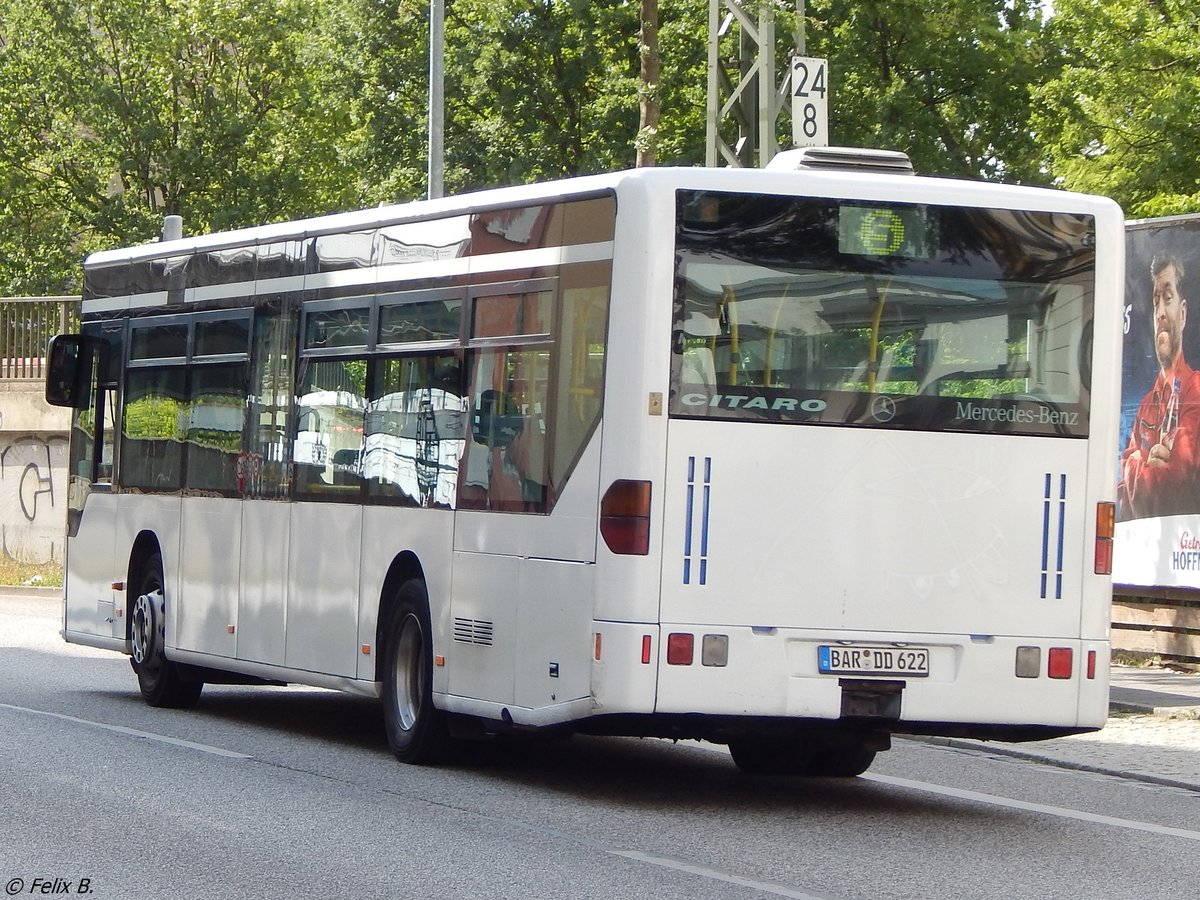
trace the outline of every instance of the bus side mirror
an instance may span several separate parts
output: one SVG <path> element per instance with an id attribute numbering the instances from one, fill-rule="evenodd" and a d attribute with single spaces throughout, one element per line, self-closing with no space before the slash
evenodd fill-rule
<path id="1" fill-rule="evenodd" d="M 62 334 L 52 337 L 48 345 L 45 396 L 47 403 L 54 406 L 82 409 L 90 408 L 92 376 L 105 343 L 96 338 L 78 334 Z"/>
<path id="2" fill-rule="evenodd" d="M 472 435 L 475 442 L 494 448 L 503 448 L 509 446 L 520 434 L 524 426 L 524 418 L 510 394 L 492 389 L 481 391 L 478 404 L 474 408 L 472 414 Z"/>

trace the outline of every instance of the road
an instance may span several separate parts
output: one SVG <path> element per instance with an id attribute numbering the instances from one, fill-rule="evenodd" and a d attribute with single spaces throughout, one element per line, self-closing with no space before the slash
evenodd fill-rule
<path id="1" fill-rule="evenodd" d="M 1200 847 L 1200 797 L 1192 792 L 914 741 L 898 740 L 865 777 L 849 780 L 754 779 L 739 775 L 723 748 L 696 743 L 589 738 L 527 746 L 488 748 L 473 764 L 434 770 L 402 766 L 388 755 L 375 702 L 307 688 L 209 687 L 193 712 L 151 710 L 141 703 L 127 659 L 60 642 L 57 604 L 45 600 L 1 598 L 0 603 L 0 806 L 6 813 L 0 845 L 0 879 L 9 895 L 192 898 L 444 897 L 449 898 L 974 898 L 1195 898 Z"/>

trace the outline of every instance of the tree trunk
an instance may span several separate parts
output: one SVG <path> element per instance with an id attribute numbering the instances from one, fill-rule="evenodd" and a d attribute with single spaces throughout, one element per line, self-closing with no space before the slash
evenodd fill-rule
<path id="1" fill-rule="evenodd" d="M 658 140 L 657 133 L 661 112 L 658 92 L 661 64 L 658 41 L 658 0 L 641 0 L 639 53 L 640 57 L 640 82 L 639 86 L 640 114 L 639 129 L 636 141 L 636 166 L 655 166 Z"/>

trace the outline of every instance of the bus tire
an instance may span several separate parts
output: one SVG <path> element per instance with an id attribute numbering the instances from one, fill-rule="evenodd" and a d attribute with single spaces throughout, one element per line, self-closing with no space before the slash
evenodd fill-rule
<path id="1" fill-rule="evenodd" d="M 451 744 L 445 716 L 432 702 L 432 643 L 427 589 L 422 579 L 411 579 L 400 586 L 385 635 L 382 693 L 385 731 L 390 748 L 398 760 L 409 764 L 430 765 L 445 761 Z"/>
<path id="2" fill-rule="evenodd" d="M 734 762 L 742 773 L 748 775 L 779 775 L 796 776 L 809 774 L 812 752 L 810 744 L 802 738 L 764 737 L 753 735 L 730 740 L 728 746 Z"/>
<path id="3" fill-rule="evenodd" d="M 808 774 L 818 777 L 830 777 L 847 778 L 861 776 L 872 764 L 876 755 L 876 750 L 870 748 L 861 742 L 838 742 L 818 746 L 813 752 Z"/>
<path id="4" fill-rule="evenodd" d="M 138 593 L 133 603 L 130 618 L 132 656 L 131 661 L 144 701 L 152 707 L 186 709 L 196 705 L 203 688 L 203 682 L 182 676 L 180 667 L 165 657 L 165 631 L 166 605 L 161 554 L 155 553 L 146 560 L 142 567 L 137 589 Z"/>

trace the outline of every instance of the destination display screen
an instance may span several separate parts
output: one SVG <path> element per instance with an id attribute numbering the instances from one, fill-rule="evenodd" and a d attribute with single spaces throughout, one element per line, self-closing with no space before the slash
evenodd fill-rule
<path id="1" fill-rule="evenodd" d="M 919 259 L 930 258 L 938 246 L 930 208 L 922 206 L 897 206 L 840 204 L 838 210 L 838 248 L 840 253 L 870 256 L 896 256 Z"/>

